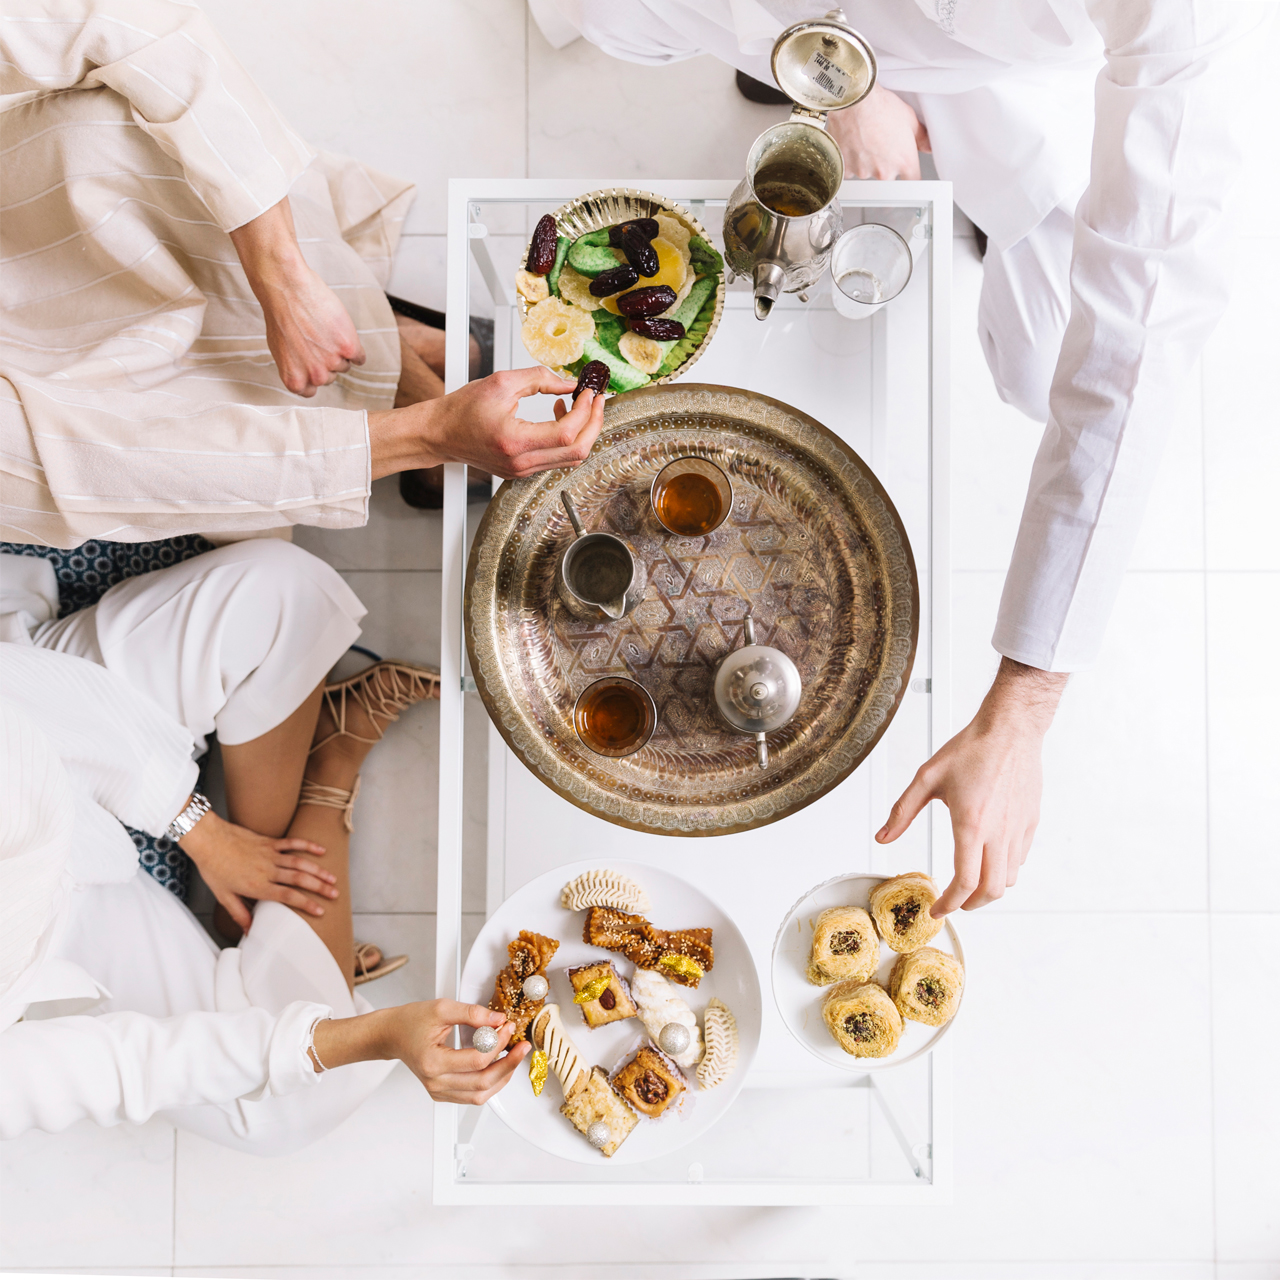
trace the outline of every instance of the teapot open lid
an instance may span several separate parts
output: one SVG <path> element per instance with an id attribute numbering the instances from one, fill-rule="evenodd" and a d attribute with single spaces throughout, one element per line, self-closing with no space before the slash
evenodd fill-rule
<path id="1" fill-rule="evenodd" d="M 821 116 L 861 101 L 874 87 L 877 74 L 876 56 L 867 41 L 849 26 L 842 10 L 836 7 L 820 19 L 799 22 L 784 30 L 775 42 L 771 59 L 773 75 L 779 87 L 804 113 Z"/>

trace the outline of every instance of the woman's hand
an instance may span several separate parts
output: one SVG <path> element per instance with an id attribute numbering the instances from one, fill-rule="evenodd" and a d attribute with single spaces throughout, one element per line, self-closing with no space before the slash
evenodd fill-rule
<path id="1" fill-rule="evenodd" d="M 1038 822 L 1042 785 L 1041 759 L 1042 743 L 1067 680 L 1067 674 L 1045 672 L 1004 658 L 992 687 L 973 721 L 944 745 L 920 770 L 893 808 L 890 817 L 875 839 L 885 844 L 898 838 L 930 800 L 941 799 L 950 809 L 954 841 L 954 877 L 930 912 L 937 919 L 960 907 L 970 911 L 997 899 L 1014 883 L 1029 852 Z"/>
<path id="2" fill-rule="evenodd" d="M 521 1040 L 504 1058 L 499 1056 L 508 1045 L 514 1028 L 502 1015 L 482 1007 L 443 999 L 394 1007 L 360 1017 L 322 1022 L 316 1027 L 313 1041 L 317 1055 L 326 1068 L 363 1060 L 396 1058 L 406 1063 L 435 1101 L 482 1105 L 506 1084 L 520 1063 L 526 1059 L 532 1046 Z M 485 1055 L 472 1048 L 455 1049 L 449 1046 L 454 1026 L 475 1027 L 490 1026 L 499 1032 L 496 1049 Z"/>
<path id="3" fill-rule="evenodd" d="M 828 119 L 828 131 L 841 147 L 848 178 L 888 180 L 901 179 L 917 180 L 921 177 L 918 153 L 932 150 L 927 131 L 910 106 L 895 94 L 877 85 L 862 101 L 853 106 L 831 113 Z"/>
<path id="4" fill-rule="evenodd" d="M 179 843 L 191 857 L 211 891 L 241 928 L 248 932 L 253 917 L 242 899 L 273 900 L 317 917 L 324 915 L 324 908 L 299 890 L 331 899 L 337 898 L 336 877 L 299 853 L 323 856 L 326 849 L 314 843 L 296 838 L 268 838 L 224 820 L 208 811 Z"/>
<path id="5" fill-rule="evenodd" d="M 368 414 L 373 478 L 408 469 L 432 467 L 444 462 L 461 462 L 504 478 L 520 478 L 550 469 L 575 466 L 586 458 L 603 425 L 604 397 L 585 390 L 569 409 L 557 401 L 555 422 L 530 422 L 517 416 L 520 400 L 538 394 L 567 395 L 576 385 L 539 366 L 495 373 L 442 397 L 404 408 Z"/>
<path id="6" fill-rule="evenodd" d="M 255 219 L 229 233 L 252 289 L 263 309 L 268 345 L 286 389 L 309 398 L 353 365 L 363 365 L 366 357 L 352 320 L 335 294 L 305 262 L 298 244 L 287 198 Z"/>

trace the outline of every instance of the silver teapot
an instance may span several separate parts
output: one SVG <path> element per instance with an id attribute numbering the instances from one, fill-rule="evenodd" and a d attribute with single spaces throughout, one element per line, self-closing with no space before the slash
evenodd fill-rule
<path id="1" fill-rule="evenodd" d="M 800 22 L 786 29 L 775 43 L 770 64 L 777 84 L 796 104 L 789 119 L 765 131 L 755 141 L 748 155 L 745 178 L 735 189 L 726 208 L 723 231 L 727 262 L 732 272 L 753 280 L 756 318 L 766 319 L 781 292 L 800 293 L 817 282 L 825 270 L 834 244 L 844 228 L 838 195 L 845 174 L 841 149 L 826 131 L 826 114 L 862 100 L 875 85 L 877 61 L 867 41 L 849 26 L 842 10 L 836 8 L 818 20 Z"/>
<path id="2" fill-rule="evenodd" d="M 744 620 L 744 644 L 722 659 L 716 671 L 713 688 L 715 703 L 720 714 L 732 728 L 755 736 L 758 768 L 766 768 L 769 762 L 766 734 L 788 724 L 798 708 L 802 691 L 801 678 L 793 661 L 778 649 L 756 643 L 753 617 L 748 614 Z"/>

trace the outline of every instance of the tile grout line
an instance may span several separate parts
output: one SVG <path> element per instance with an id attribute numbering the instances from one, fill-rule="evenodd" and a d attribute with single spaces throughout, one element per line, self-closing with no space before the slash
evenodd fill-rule
<path id="1" fill-rule="evenodd" d="M 172 1136 L 173 1142 L 172 1174 L 171 1183 L 171 1250 L 170 1275 L 172 1275 L 176 1264 L 176 1211 L 178 1180 L 178 1129 L 174 1127 Z"/>

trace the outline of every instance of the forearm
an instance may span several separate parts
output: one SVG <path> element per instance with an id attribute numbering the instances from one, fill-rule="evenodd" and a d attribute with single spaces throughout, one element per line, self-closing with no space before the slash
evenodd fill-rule
<path id="1" fill-rule="evenodd" d="M 305 261 L 298 243 L 289 200 L 285 198 L 251 220 L 229 232 L 230 238 L 247 276 L 250 286 L 260 301 L 268 289 L 288 286 L 296 273 L 305 267 Z"/>
<path id="2" fill-rule="evenodd" d="M 316 1025 L 313 1038 L 313 1067 L 317 1071 L 364 1061 L 384 1061 L 399 1058 L 398 1042 L 405 1009 L 412 1006 L 400 1006 L 343 1019 L 328 1019 Z"/>

